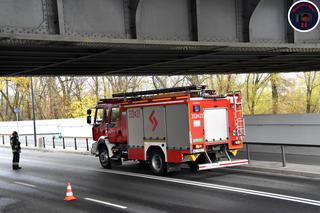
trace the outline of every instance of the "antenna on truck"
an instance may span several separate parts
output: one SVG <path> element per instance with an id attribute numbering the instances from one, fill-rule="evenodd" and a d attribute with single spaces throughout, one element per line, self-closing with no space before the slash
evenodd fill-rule
<path id="1" fill-rule="evenodd" d="M 150 95 L 166 93 L 183 92 L 189 92 L 189 93 L 193 91 L 201 91 L 205 90 L 206 86 L 207 85 L 202 85 L 198 86 L 194 85 L 193 86 L 179 87 L 169 88 L 152 90 L 133 92 L 123 93 L 113 94 L 112 97 L 115 98 L 121 98 L 134 97 L 144 95 Z"/>

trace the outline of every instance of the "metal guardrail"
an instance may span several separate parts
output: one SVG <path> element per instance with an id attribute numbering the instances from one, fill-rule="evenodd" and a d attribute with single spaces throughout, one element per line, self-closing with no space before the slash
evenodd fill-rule
<path id="1" fill-rule="evenodd" d="M 62 149 L 67 149 L 65 148 L 70 147 L 74 148 L 74 150 L 78 150 L 79 146 L 79 145 L 85 147 L 86 151 L 89 151 L 89 137 L 66 136 L 64 137 L 56 136 L 52 136 L 53 134 L 56 135 L 56 133 L 52 133 L 47 134 L 39 134 L 37 135 L 42 137 L 37 137 L 37 140 L 41 140 L 41 147 L 36 141 L 32 141 L 34 142 L 34 147 L 43 148 L 45 148 L 49 146 L 56 150 L 57 146 L 57 140 L 60 140 Z M 30 146 L 29 139 L 28 141 L 28 136 L 33 136 L 33 134 L 19 134 L 20 142 L 26 147 Z M 10 139 L 11 135 L 9 134 L 0 134 L 1 140 L 3 145 L 10 144 Z M 68 143 L 68 147 L 67 144 L 67 140 L 69 140 Z M 69 141 L 72 140 L 72 142 Z"/>
<path id="2" fill-rule="evenodd" d="M 92 139 L 88 137 L 81 137 L 71 136 L 61 137 L 51 136 L 52 134 L 56 134 L 57 133 L 54 133 L 50 134 L 39 134 L 37 135 L 42 136 L 37 138 L 37 140 L 41 139 L 42 141 L 43 148 L 48 148 L 49 145 L 54 149 L 58 148 L 57 143 L 57 139 L 60 139 L 62 148 L 64 150 L 67 148 L 66 144 L 66 140 L 69 140 L 69 145 L 71 145 L 67 147 L 70 147 L 74 148 L 74 150 L 78 150 L 79 146 L 79 144 L 84 146 L 87 152 L 88 150 L 89 152 L 89 139 Z M 286 157 L 285 147 L 307 147 L 320 148 L 320 145 L 297 144 L 279 143 L 256 142 L 243 142 L 246 147 L 246 155 L 249 162 L 250 162 L 251 158 L 250 151 L 250 145 L 274 146 L 280 146 L 281 152 L 282 162 L 282 166 L 285 168 L 287 164 Z M 20 141 L 22 143 L 27 147 L 29 146 L 28 136 L 33 136 L 33 134 L 20 134 Z M 2 140 L 2 144 L 5 146 L 6 142 L 5 138 L 8 138 L 7 143 L 10 144 L 10 139 L 11 135 L 9 134 L 0 134 L 1 140 Z M 34 143 L 34 147 L 39 147 L 39 143 Z M 48 135 L 50 135 L 50 140 L 46 140 L 46 139 Z M 80 144 L 82 139 L 83 143 L 85 140 L 85 144 Z M 24 138 L 23 141 L 21 138 Z"/>
<path id="3" fill-rule="evenodd" d="M 282 164 L 283 167 L 286 167 L 287 164 L 286 157 L 285 147 L 287 146 L 296 147 L 307 147 L 316 148 L 320 148 L 320 145 L 316 145 L 300 144 L 296 144 L 280 143 L 276 143 L 258 142 L 244 142 L 244 143 L 246 146 L 246 153 L 248 161 L 250 162 L 251 158 L 250 154 L 250 150 L 249 145 L 253 145 L 272 146 L 280 146 L 281 150 Z"/>

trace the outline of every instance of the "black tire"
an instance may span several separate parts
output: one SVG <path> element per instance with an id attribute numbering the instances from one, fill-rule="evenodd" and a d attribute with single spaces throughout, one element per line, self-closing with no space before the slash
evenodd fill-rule
<path id="1" fill-rule="evenodd" d="M 106 169 L 111 169 L 111 160 L 108 153 L 107 147 L 103 146 L 99 149 L 99 160 L 102 167 Z"/>
<path id="2" fill-rule="evenodd" d="M 156 149 L 152 151 L 150 155 L 150 168 L 152 172 L 156 175 L 165 175 L 167 172 L 167 163 L 165 161 L 165 157 L 162 151 Z"/>

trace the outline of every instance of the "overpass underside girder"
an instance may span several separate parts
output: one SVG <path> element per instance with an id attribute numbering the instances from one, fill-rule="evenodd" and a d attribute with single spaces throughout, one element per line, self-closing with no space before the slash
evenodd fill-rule
<path id="1" fill-rule="evenodd" d="M 271 72 L 283 72 L 316 70 L 320 68 L 319 58 L 320 52 L 319 46 L 320 34 L 319 27 L 309 33 L 299 33 L 292 30 L 287 21 L 286 14 L 292 1 L 286 0 L 134 0 L 28 0 L 28 4 L 23 0 L 0 1 L 0 76 L 55 75 L 174 75 L 214 73 Z M 320 6 L 319 1 L 313 1 Z"/>

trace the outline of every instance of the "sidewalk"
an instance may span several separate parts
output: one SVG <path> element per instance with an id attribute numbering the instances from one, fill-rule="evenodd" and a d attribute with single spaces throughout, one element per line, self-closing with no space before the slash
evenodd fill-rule
<path id="1" fill-rule="evenodd" d="M 313 178 L 319 178 L 320 180 L 320 166 L 318 165 L 309 165 L 301 164 L 287 163 L 286 167 L 282 167 L 282 162 L 276 162 L 262 161 L 250 160 L 250 164 L 245 166 L 241 166 L 240 165 L 241 169 L 245 169 L 250 171 L 254 171 L 280 174 L 285 175 L 299 176 Z"/>

